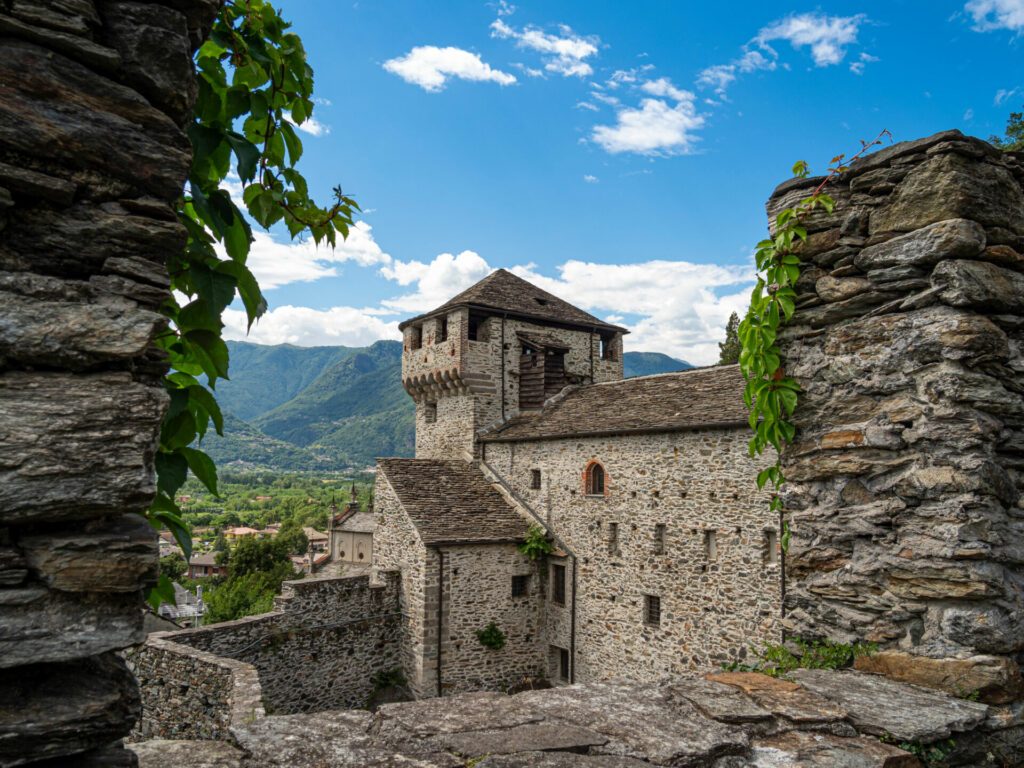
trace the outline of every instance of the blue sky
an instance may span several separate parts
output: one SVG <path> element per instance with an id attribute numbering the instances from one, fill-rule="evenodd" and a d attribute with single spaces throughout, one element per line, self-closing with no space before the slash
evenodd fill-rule
<path id="1" fill-rule="evenodd" d="M 251 259 L 271 308 L 248 338 L 261 343 L 366 345 L 379 338 L 396 338 L 399 319 L 433 308 L 499 266 L 508 268 L 596 314 L 632 328 L 626 349 L 665 352 L 698 364 L 714 362 L 729 312 L 743 309 L 753 276 L 750 252 L 765 231 L 764 200 L 799 158 L 820 171 L 837 152 L 851 152 L 886 127 L 899 142 L 953 127 L 983 137 L 1002 132 L 1008 113 L 1024 103 L 1024 0 L 833 2 L 823 4 L 646 2 L 412 2 L 303 0 L 282 6 L 306 44 L 320 102 L 306 128 L 302 169 L 322 200 L 336 183 L 357 197 L 366 213 L 348 241 L 333 251 L 290 241 L 280 232 L 259 235 Z M 230 337 L 245 338 L 240 312 L 228 316 Z"/>

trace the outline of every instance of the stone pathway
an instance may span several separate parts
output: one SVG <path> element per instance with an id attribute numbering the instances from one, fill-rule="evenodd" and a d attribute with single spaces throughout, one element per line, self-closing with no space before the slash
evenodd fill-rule
<path id="1" fill-rule="evenodd" d="M 141 768 L 186 764 L 192 768 L 499 768 L 640 768 L 653 765 L 722 768 L 910 768 L 920 765 L 918 758 L 901 748 L 954 739 L 954 749 L 944 766 L 1024 766 L 1024 709 L 993 707 L 877 676 L 851 671 L 800 670 L 791 682 L 751 673 L 721 673 L 659 685 L 607 682 L 516 694 L 479 693 L 382 706 L 376 713 L 354 710 L 267 717 L 231 729 L 236 742 L 145 742 L 131 746 L 139 755 Z"/>

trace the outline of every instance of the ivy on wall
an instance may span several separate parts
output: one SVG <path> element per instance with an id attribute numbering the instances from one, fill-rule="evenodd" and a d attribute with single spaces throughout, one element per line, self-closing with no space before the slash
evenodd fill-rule
<path id="1" fill-rule="evenodd" d="M 270 4 L 261 0 L 226 2 L 221 8 L 208 38 L 195 55 L 199 92 L 188 134 L 194 154 L 185 190 L 177 205 L 177 215 L 189 234 L 185 249 L 168 263 L 173 296 L 161 308 L 169 326 L 154 341 L 167 355 L 171 370 L 164 380 L 171 402 L 162 425 L 156 458 L 157 494 L 147 514 L 153 526 L 170 529 L 187 557 L 191 556 L 191 535 L 174 498 L 190 471 L 213 493 L 217 494 L 217 467 L 207 454 L 195 446 L 212 427 L 223 435 L 223 418 L 215 397 L 216 382 L 229 376 L 229 354 L 223 338 L 223 311 L 238 297 L 245 308 L 249 329 L 268 307 L 247 262 L 253 235 L 239 204 L 264 229 L 282 222 L 293 238 L 303 235 L 334 246 L 338 232 L 346 238 L 358 205 L 337 186 L 330 204 L 323 208 L 310 197 L 306 180 L 296 168 L 304 148 L 295 128 L 313 114 L 313 74 L 300 39 Z M 164 576 L 150 600 L 174 599 L 170 582 Z M 227 183 L 232 171 L 243 186 L 241 202 L 231 197 Z"/>
<path id="2" fill-rule="evenodd" d="M 796 283 L 801 274 L 800 244 L 806 241 L 808 234 L 804 223 L 809 215 L 820 210 L 832 215 L 836 202 L 824 191 L 827 185 L 848 169 L 849 164 L 892 135 L 883 129 L 872 142 L 861 141 L 861 149 L 846 162 L 844 153 L 832 158 L 828 173 L 809 195 L 793 207 L 782 210 L 776 216 L 771 237 L 756 244 L 755 260 L 758 276 L 746 316 L 739 326 L 740 353 L 739 363 L 745 379 L 744 400 L 750 413 L 749 422 L 754 433 L 749 443 L 750 456 L 761 455 L 770 447 L 775 451 L 775 462 L 758 473 L 757 483 L 759 490 L 771 481 L 773 490 L 771 510 L 782 512 L 782 501 L 778 492 L 785 481 L 781 465 L 782 449 L 793 440 L 797 429 L 790 419 L 798 403 L 799 383 L 784 372 L 777 340 L 781 327 L 791 320 L 796 310 Z M 810 174 L 807 163 L 799 160 L 792 168 L 795 178 L 806 178 Z M 788 549 L 791 532 L 788 523 L 784 521 L 781 542 L 783 552 Z"/>

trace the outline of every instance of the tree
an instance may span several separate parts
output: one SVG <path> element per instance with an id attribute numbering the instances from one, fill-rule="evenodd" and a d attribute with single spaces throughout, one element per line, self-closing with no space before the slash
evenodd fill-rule
<path id="1" fill-rule="evenodd" d="M 229 353 L 223 338 L 223 313 L 238 295 L 246 312 L 249 328 L 268 308 L 256 280 L 246 263 L 253 237 L 250 224 L 232 198 L 225 182 L 233 171 L 244 186 L 242 197 L 248 216 L 265 230 L 281 222 L 293 238 L 307 233 L 316 244 L 335 244 L 337 232 L 346 238 L 358 205 L 335 186 L 330 205 L 321 208 L 310 197 L 306 180 L 296 168 L 304 150 L 295 128 L 311 118 L 313 110 L 313 76 L 301 40 L 267 0 L 228 0 L 221 5 L 208 38 L 195 54 L 198 94 L 187 133 L 194 152 L 186 186 L 176 207 L 178 219 L 188 234 L 183 251 L 167 263 L 171 292 L 161 309 L 169 324 L 154 341 L 169 360 L 171 371 L 164 380 L 171 401 L 162 425 L 156 457 L 157 494 L 147 514 L 152 525 L 172 530 L 186 557 L 191 557 L 191 536 L 175 497 L 190 472 L 217 496 L 217 467 L 207 454 L 196 447 L 212 423 L 217 433 L 223 435 L 224 419 L 213 392 L 217 381 L 228 377 Z M 174 597 L 169 579 L 162 578 L 149 598 L 154 605 Z M 228 258 L 220 258 L 218 244 Z"/>
<path id="2" fill-rule="evenodd" d="M 994 145 L 1004 151 L 1024 151 L 1024 112 L 1012 112 L 1008 119 L 1005 133 L 1005 137 L 991 136 L 989 140 Z"/>
<path id="3" fill-rule="evenodd" d="M 178 581 L 182 578 L 187 569 L 187 564 L 183 557 L 175 552 L 159 559 L 159 572 L 161 576 L 166 576 L 171 582 Z"/>
<path id="4" fill-rule="evenodd" d="M 228 559 L 228 571 L 229 579 L 256 572 L 276 572 L 283 564 L 291 569 L 291 563 L 285 543 L 275 539 L 259 539 L 247 536 L 240 539 L 231 552 Z"/>
<path id="5" fill-rule="evenodd" d="M 247 616 L 273 611 L 273 601 L 280 585 L 274 574 L 263 572 L 255 572 L 235 578 L 230 578 L 214 590 L 206 600 L 207 608 L 206 621 L 210 623 L 234 620 Z"/>
<path id="6" fill-rule="evenodd" d="M 738 332 L 740 321 L 737 313 L 733 312 L 728 321 L 726 328 L 726 338 L 724 342 L 719 343 L 720 353 L 719 365 L 723 365 L 734 364 L 738 362 L 741 348 Z"/>
<path id="7" fill-rule="evenodd" d="M 306 553 L 308 548 L 308 539 L 301 526 L 292 519 L 282 525 L 275 539 L 278 542 L 291 554 L 296 555 L 302 555 Z"/>

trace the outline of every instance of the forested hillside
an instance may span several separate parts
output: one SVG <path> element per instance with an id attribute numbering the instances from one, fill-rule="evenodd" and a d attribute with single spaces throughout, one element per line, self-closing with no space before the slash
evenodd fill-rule
<path id="1" fill-rule="evenodd" d="M 297 471 L 338 471 L 370 467 L 378 456 L 412 456 L 414 449 L 413 403 L 401 386 L 401 342 L 381 340 L 366 348 L 269 346 L 230 341 L 231 379 L 218 384 L 217 393 L 225 414 L 225 438 L 210 433 L 203 445 L 221 467 L 233 464 Z M 623 356 L 626 377 L 680 370 L 691 367 L 688 363 L 659 353 L 628 352 Z"/>

